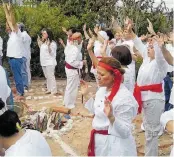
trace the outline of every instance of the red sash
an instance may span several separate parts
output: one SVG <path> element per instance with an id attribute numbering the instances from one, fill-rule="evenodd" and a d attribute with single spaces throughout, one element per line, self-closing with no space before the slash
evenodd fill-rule
<path id="1" fill-rule="evenodd" d="M 108 135 L 108 130 L 97 130 L 93 129 L 91 132 L 90 141 L 88 147 L 88 156 L 95 156 L 95 137 L 94 139 L 96 132 L 97 134 Z"/>
<path id="2" fill-rule="evenodd" d="M 133 94 L 139 105 L 138 112 L 141 113 L 142 109 L 142 102 L 141 91 L 148 91 L 160 93 L 163 91 L 162 87 L 162 83 L 160 84 L 155 84 L 151 85 L 139 86 L 136 84 L 135 83 L 134 93 Z"/>
<path id="3" fill-rule="evenodd" d="M 65 63 L 65 67 L 68 69 L 79 69 L 72 66 L 66 62 Z"/>

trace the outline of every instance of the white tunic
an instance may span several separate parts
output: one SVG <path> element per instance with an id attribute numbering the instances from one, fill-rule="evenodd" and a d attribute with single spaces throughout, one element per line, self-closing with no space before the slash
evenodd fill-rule
<path id="1" fill-rule="evenodd" d="M 124 41 L 120 44 L 123 45 L 128 45 L 129 47 L 129 51 L 130 49 L 131 54 L 134 54 L 133 48 L 134 46 L 134 44 L 132 40 L 128 40 Z M 132 60 L 131 64 L 128 65 L 128 68 L 132 71 L 132 75 L 134 78 L 134 85 L 135 83 L 135 62 L 136 61 Z"/>
<path id="2" fill-rule="evenodd" d="M 170 53 L 172 56 L 173 58 L 174 56 L 174 46 L 171 44 L 166 44 L 166 48 Z M 170 72 L 174 71 L 174 70 L 173 66 L 169 65 L 168 66 L 168 72 Z"/>
<path id="3" fill-rule="evenodd" d="M 0 66 L 0 98 L 2 99 L 5 104 L 6 104 L 6 101 L 9 96 L 10 96 L 11 90 L 8 85 L 7 82 L 6 74 L 5 71 L 1 65 Z"/>
<path id="4" fill-rule="evenodd" d="M 135 80 L 134 76 L 131 69 L 129 68 L 124 68 L 125 72 L 124 75 L 124 79 L 123 83 L 128 90 L 129 90 L 132 94 L 134 90 Z"/>
<path id="5" fill-rule="evenodd" d="M 139 70 L 137 80 L 137 84 L 140 86 L 149 85 L 158 84 L 162 83 L 167 73 L 168 64 L 167 63 L 162 54 L 161 50 L 156 42 L 154 45 L 155 57 L 151 62 L 150 59 L 148 56 L 148 52 L 147 48 L 137 36 L 133 41 L 136 48 L 141 54 L 143 58 L 143 62 Z M 146 100 L 156 99 L 165 100 L 164 93 L 164 89 L 162 93 L 153 92 L 149 91 L 143 91 L 141 92 L 142 96 L 142 101 L 148 101 Z"/>
<path id="6" fill-rule="evenodd" d="M 0 38 L 0 56 L 3 56 L 2 49 L 3 51 L 3 41 L 1 37 Z"/>
<path id="7" fill-rule="evenodd" d="M 7 44 L 7 57 L 20 58 L 24 57 L 23 56 L 23 51 L 24 49 L 22 41 L 22 35 L 20 30 L 17 31 L 19 32 L 11 32 L 9 36 L 9 38 Z"/>
<path id="8" fill-rule="evenodd" d="M 171 110 L 164 112 L 161 116 L 161 117 L 160 121 L 165 131 L 166 125 L 169 121 L 174 120 L 174 109 L 171 109 Z M 173 145 L 170 156 L 173 157 L 174 153 L 174 147 Z"/>
<path id="9" fill-rule="evenodd" d="M 79 60 L 79 52 L 80 54 L 78 47 L 77 47 L 74 45 L 70 44 L 69 46 L 66 46 L 64 51 L 65 55 L 65 61 L 70 65 L 75 68 L 80 69 L 83 67 L 83 62 Z M 78 71 L 73 69 L 69 69 L 65 68 L 65 69 L 67 76 L 72 76 L 78 74 Z"/>
<path id="10" fill-rule="evenodd" d="M 23 156 L 52 156 L 50 148 L 48 144 L 45 139 L 40 132 L 33 130 L 26 130 L 26 133 L 13 145 L 5 151 L 5 156 L 16 156 L 14 157 Z"/>
<path id="11" fill-rule="evenodd" d="M 31 42 L 31 38 L 26 31 L 23 31 L 22 34 L 22 39 L 24 47 L 24 49 L 23 56 L 28 59 L 31 59 L 31 47 L 30 49 Z"/>
<path id="12" fill-rule="evenodd" d="M 57 64 L 56 58 L 56 54 L 57 46 L 55 42 L 53 42 L 55 41 L 51 42 L 50 46 L 51 52 L 49 52 L 48 47 L 48 45 L 44 43 L 41 45 L 40 50 L 40 60 L 41 66 L 47 66 L 52 65 L 56 66 Z"/>
<path id="13" fill-rule="evenodd" d="M 85 107 L 88 108 L 90 112 L 94 112 L 95 116 L 92 123 L 93 128 L 97 130 L 108 130 L 109 135 L 104 135 L 96 134 L 95 137 L 95 152 L 96 156 L 100 155 L 105 156 L 135 156 L 137 155 L 136 150 L 136 146 L 135 141 L 132 135 L 132 121 L 137 114 L 137 111 L 138 105 L 136 101 L 133 96 L 123 84 L 122 83 L 118 92 L 115 97 L 114 97 L 112 102 L 113 114 L 115 118 L 113 125 L 110 122 L 107 116 L 105 115 L 104 110 L 104 103 L 105 97 L 109 95 L 111 93 L 106 91 L 106 87 L 100 87 L 96 94 L 95 100 L 93 106 L 88 103 L 89 105 Z"/>

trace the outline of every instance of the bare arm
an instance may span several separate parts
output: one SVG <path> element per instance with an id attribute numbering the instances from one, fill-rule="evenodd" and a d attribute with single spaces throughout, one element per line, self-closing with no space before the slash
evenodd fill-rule
<path id="1" fill-rule="evenodd" d="M 167 49 L 166 49 L 164 45 L 161 47 L 162 53 L 165 59 L 169 65 L 174 65 L 173 62 L 174 62 L 173 57 Z"/>
<path id="2" fill-rule="evenodd" d="M 174 133 L 174 128 L 173 130 L 174 126 L 174 121 L 173 120 L 169 120 L 171 121 L 167 122 L 166 126 L 166 130 L 171 133 Z"/>
<path id="3" fill-rule="evenodd" d="M 94 40 L 92 39 L 90 39 L 88 43 L 87 49 L 90 57 L 95 67 L 96 66 L 97 66 L 99 61 L 98 60 L 96 56 L 94 54 L 92 50 L 93 44 L 94 44 Z"/>
<path id="4" fill-rule="evenodd" d="M 85 37 L 86 41 L 88 39 L 90 39 L 90 38 L 86 30 L 86 24 L 84 24 L 83 29 L 83 30 Z"/>

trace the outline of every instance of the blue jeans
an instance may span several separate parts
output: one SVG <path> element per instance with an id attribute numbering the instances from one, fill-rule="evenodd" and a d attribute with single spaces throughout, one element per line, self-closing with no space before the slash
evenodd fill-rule
<path id="1" fill-rule="evenodd" d="M 17 91 L 19 95 L 23 96 L 24 94 L 24 89 L 22 77 L 22 73 L 21 70 L 23 61 L 22 58 L 10 58 L 9 61 L 10 66 L 13 74 L 16 86 Z"/>
<path id="2" fill-rule="evenodd" d="M 167 111 L 173 108 L 173 105 L 169 103 L 171 92 L 172 86 L 173 88 L 173 83 L 169 76 L 167 75 L 164 79 L 164 84 L 165 98 L 165 111 Z"/>
<path id="3" fill-rule="evenodd" d="M 25 87 L 28 88 L 28 79 L 27 66 L 27 60 L 24 56 L 22 59 L 23 61 L 21 70 L 22 74 L 22 78 L 24 87 L 25 89 Z"/>
<path id="4" fill-rule="evenodd" d="M 13 95 L 11 90 L 10 96 L 7 100 L 7 105 L 11 106 L 8 108 L 11 110 L 13 110 L 13 106 L 14 104 L 13 99 Z M 5 68 L 6 76 L 8 85 L 10 88 L 10 82 L 8 73 Z"/>

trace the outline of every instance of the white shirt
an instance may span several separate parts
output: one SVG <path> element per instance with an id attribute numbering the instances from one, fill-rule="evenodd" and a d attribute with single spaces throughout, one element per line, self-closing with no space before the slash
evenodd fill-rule
<path id="1" fill-rule="evenodd" d="M 55 42 L 53 42 L 55 41 L 51 42 L 50 46 L 51 52 L 49 52 L 48 45 L 45 43 L 42 44 L 40 48 L 40 60 L 41 66 L 47 66 L 52 65 L 56 66 L 57 64 L 56 58 L 56 54 L 57 46 Z"/>
<path id="2" fill-rule="evenodd" d="M 161 116 L 160 120 L 162 127 L 163 125 L 164 131 L 166 127 L 166 125 L 169 121 L 174 120 L 174 109 L 171 109 L 171 110 L 164 112 Z M 173 148 L 172 148 L 170 156 L 173 157 L 174 153 L 174 145 Z"/>
<path id="3" fill-rule="evenodd" d="M 18 58 L 22 58 L 23 56 L 23 51 L 24 49 L 22 39 L 22 34 L 20 30 L 17 31 L 19 32 L 12 32 L 9 34 L 9 38 L 7 44 L 7 56 L 9 57 Z"/>
<path id="4" fill-rule="evenodd" d="M 26 31 L 23 31 L 22 34 L 22 39 L 24 47 L 23 57 L 28 58 L 26 59 L 31 59 L 31 47 L 30 49 L 31 42 L 31 38 Z"/>
<path id="5" fill-rule="evenodd" d="M 65 55 L 65 61 L 70 65 L 75 68 L 80 69 L 83 67 L 83 61 L 80 61 L 79 58 L 79 52 L 80 54 L 78 47 L 74 45 L 70 44 L 69 46 L 66 46 L 64 51 Z M 70 75 L 74 75 L 78 74 L 78 71 L 75 69 L 69 69 L 65 68 L 66 74 L 70 76 Z"/>
<path id="6" fill-rule="evenodd" d="M 9 86 L 8 85 L 5 71 L 1 65 L 0 66 L 0 97 L 6 105 L 6 101 L 9 96 L 10 96 L 11 90 Z"/>
<path id="7" fill-rule="evenodd" d="M 134 54 L 133 48 L 134 46 L 134 44 L 132 40 L 126 40 L 122 42 L 121 45 L 128 45 L 129 47 L 129 51 L 130 49 L 131 54 Z M 128 65 L 128 69 L 129 67 L 132 71 L 132 73 L 134 77 L 134 84 L 135 82 L 135 62 L 136 61 L 132 60 L 131 64 Z"/>
<path id="8" fill-rule="evenodd" d="M 115 139 L 114 141 L 119 144 L 118 145 L 119 148 L 116 147 L 115 149 L 118 149 L 118 154 L 120 154 L 119 151 L 126 151 L 130 152 L 135 150 L 130 149 L 135 147 L 135 142 L 133 138 L 132 137 L 132 121 L 135 117 L 137 115 L 137 111 L 138 105 L 134 97 L 133 96 L 123 84 L 121 84 L 120 88 L 116 95 L 113 99 L 111 103 L 112 105 L 113 114 L 115 118 L 113 125 L 110 122 L 110 121 L 104 112 L 104 103 L 105 97 L 106 97 L 111 93 L 107 91 L 106 92 L 106 87 L 100 87 L 96 94 L 95 100 L 93 105 L 92 105 L 86 106 L 87 109 L 91 112 L 95 114 L 92 124 L 93 128 L 97 130 L 108 130 L 108 133 Z"/>
<path id="9" fill-rule="evenodd" d="M 174 56 L 174 46 L 171 44 L 166 44 L 166 48 L 170 53 L 172 56 L 173 58 Z M 168 72 L 170 72 L 174 71 L 173 68 L 173 66 L 169 65 L 168 66 Z"/>
<path id="10" fill-rule="evenodd" d="M 3 51 L 3 41 L 1 37 L 0 38 L 0 56 L 3 56 L 2 49 Z"/>
<path id="11" fill-rule="evenodd" d="M 52 156 L 50 148 L 48 144 L 45 139 L 40 132 L 33 130 L 26 130 L 25 134 L 13 145 L 5 151 L 5 156 L 16 156 L 14 157 L 23 156 Z"/>
<path id="12" fill-rule="evenodd" d="M 167 73 L 168 64 L 167 63 L 162 54 L 161 50 L 156 42 L 154 45 L 155 57 L 151 62 L 150 59 L 148 56 L 148 52 L 147 48 L 137 36 L 133 41 L 136 48 L 141 54 L 143 58 L 143 62 L 141 66 L 140 67 L 138 74 L 137 81 L 138 86 L 140 86 L 158 84 L 162 83 Z M 141 93 L 142 97 L 142 101 L 145 101 L 153 99 L 159 99 L 164 100 L 164 89 L 162 93 L 153 92 L 149 91 L 142 91 Z"/>
<path id="13" fill-rule="evenodd" d="M 129 68 L 124 68 L 125 72 L 124 75 L 124 79 L 123 83 L 128 90 L 132 93 L 133 93 L 135 84 L 135 79 L 133 75 L 132 70 Z"/>

